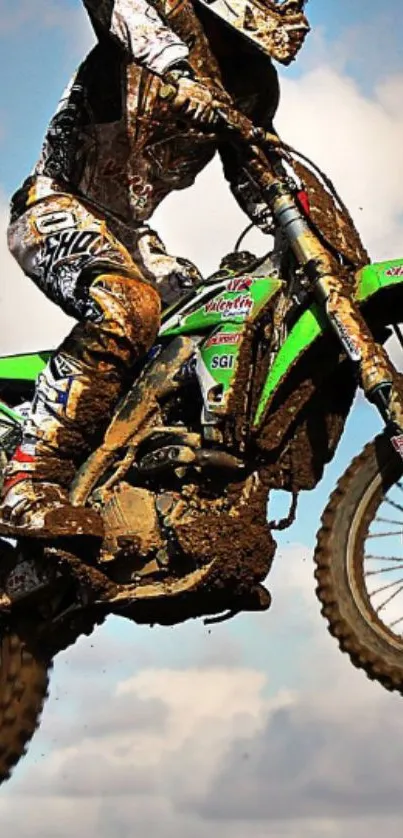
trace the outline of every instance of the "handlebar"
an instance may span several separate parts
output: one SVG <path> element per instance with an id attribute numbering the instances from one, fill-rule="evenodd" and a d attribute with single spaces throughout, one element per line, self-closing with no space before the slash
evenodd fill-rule
<path id="1" fill-rule="evenodd" d="M 280 149 L 285 147 L 277 135 L 271 133 L 260 127 L 255 126 L 248 117 L 244 115 L 236 109 L 230 107 L 218 102 L 213 107 L 218 117 L 218 124 L 227 132 L 237 135 L 238 139 L 243 142 L 248 144 L 255 143 L 259 145 L 265 145 Z M 161 85 L 159 96 L 163 101 L 170 101 L 174 99 L 178 91 L 172 82 Z"/>
<path id="2" fill-rule="evenodd" d="M 277 179 L 272 170 L 267 156 L 267 152 L 277 153 L 282 152 L 282 157 L 286 157 L 287 148 L 277 135 L 267 132 L 264 128 L 255 126 L 249 118 L 236 109 L 217 101 L 215 109 L 217 117 L 214 127 L 235 141 L 247 147 L 250 153 L 249 160 L 250 170 L 254 170 L 259 182 L 265 189 L 270 187 Z M 168 82 L 160 86 L 159 96 L 162 100 L 168 102 L 174 99 L 177 94 L 177 89 L 174 83 Z"/>

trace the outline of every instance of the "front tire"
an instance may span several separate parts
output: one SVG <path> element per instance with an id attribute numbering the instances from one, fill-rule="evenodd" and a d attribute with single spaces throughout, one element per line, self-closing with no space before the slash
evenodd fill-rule
<path id="1" fill-rule="evenodd" d="M 25 753 L 27 746 L 39 724 L 43 707 L 48 694 L 50 663 L 42 658 L 34 649 L 30 649 L 19 632 L 14 630 L 10 633 L 5 633 L 0 641 L 0 784 L 8 779 L 13 768 Z"/>
<path id="2" fill-rule="evenodd" d="M 388 492 L 402 489 L 399 483 L 403 473 L 403 462 L 394 451 L 389 440 L 383 434 L 366 446 L 361 454 L 355 458 L 337 485 L 323 514 L 314 558 L 316 566 L 317 595 L 322 605 L 322 614 L 327 620 L 330 633 L 337 638 L 341 650 L 347 653 L 355 666 L 365 670 L 369 678 L 376 680 L 389 690 L 403 693 L 403 617 L 395 617 L 389 626 L 382 619 L 389 606 L 396 606 L 397 594 L 403 599 L 403 586 L 401 578 L 390 583 L 391 575 L 396 571 L 403 576 L 403 505 L 385 498 Z M 388 535 L 394 537 L 392 549 L 401 555 L 389 557 L 375 555 L 380 548 L 373 547 L 381 538 L 384 553 Z M 389 518 L 377 517 L 378 510 L 382 503 L 388 504 Z M 382 532 L 376 528 L 383 521 L 382 527 L 397 527 L 396 532 Z M 376 584 L 380 586 L 371 593 L 368 589 L 378 573 L 379 579 Z M 371 555 L 365 552 L 371 538 Z M 373 593 L 375 603 L 370 600 Z"/>

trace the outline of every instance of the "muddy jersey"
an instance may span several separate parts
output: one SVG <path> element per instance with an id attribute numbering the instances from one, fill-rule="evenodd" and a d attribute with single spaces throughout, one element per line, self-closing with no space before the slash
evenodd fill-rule
<path id="1" fill-rule="evenodd" d="M 46 136 L 41 156 L 33 175 L 14 199 L 14 216 L 46 195 L 64 192 L 86 199 L 107 218 L 125 226 L 142 225 L 149 218 L 160 201 L 173 190 L 188 187 L 217 151 L 217 139 L 203 133 L 196 127 L 184 124 L 159 95 L 163 74 L 178 60 L 188 60 L 197 77 L 210 87 L 218 99 L 233 103 L 260 124 L 270 126 L 278 101 L 277 73 L 267 58 L 256 52 L 242 51 L 235 58 L 217 60 L 210 47 L 201 22 L 189 0 L 154 0 L 152 5 L 144 0 L 84 0 L 99 42 L 81 65 L 63 96 Z M 254 211 L 249 198 L 245 200 L 245 180 L 244 161 L 228 146 L 220 144 L 225 174 L 244 209 Z"/>

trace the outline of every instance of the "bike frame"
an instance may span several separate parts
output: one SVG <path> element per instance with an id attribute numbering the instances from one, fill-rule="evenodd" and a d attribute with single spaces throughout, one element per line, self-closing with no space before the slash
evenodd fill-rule
<path id="1" fill-rule="evenodd" d="M 236 370 L 237 355 L 245 324 L 255 319 L 280 290 L 283 284 L 281 280 L 267 276 L 237 276 L 228 271 L 225 278 L 203 284 L 190 298 L 168 310 L 164 314 L 160 337 L 164 339 L 181 335 L 199 335 L 200 339 L 198 350 L 197 369 L 206 409 L 212 408 L 218 413 L 225 413 L 227 398 Z M 255 428 L 260 424 L 276 394 L 290 372 L 318 338 L 331 328 L 326 312 L 319 302 L 313 302 L 298 318 L 275 356 L 263 386 L 253 421 Z M 403 292 L 403 258 L 365 266 L 357 274 L 352 301 L 365 310 L 366 304 L 400 286 Z M 20 383 L 21 388 L 32 386 L 49 359 L 51 352 L 40 352 L 0 358 L 0 382 Z M 0 400 L 0 420 L 13 424 L 20 424 L 23 420 L 21 414 Z M 221 387 L 223 395 L 220 404 L 210 402 L 208 393 L 216 387 Z"/>

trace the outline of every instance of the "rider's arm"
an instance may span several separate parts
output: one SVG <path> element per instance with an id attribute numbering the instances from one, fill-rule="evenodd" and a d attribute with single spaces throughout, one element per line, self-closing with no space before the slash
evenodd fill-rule
<path id="1" fill-rule="evenodd" d="M 117 41 L 125 52 L 129 61 L 134 61 L 159 76 L 174 75 L 177 92 L 170 105 L 173 109 L 200 124 L 206 125 L 213 119 L 212 94 L 208 86 L 195 79 L 193 71 L 188 61 L 189 51 L 188 47 L 163 19 L 158 13 L 151 0 L 87 0 L 83 0 L 99 38 L 111 37 Z"/>
<path id="2" fill-rule="evenodd" d="M 231 190 L 241 208 L 245 212 L 252 222 L 264 232 L 268 232 L 271 226 L 271 216 L 254 177 L 248 166 L 247 156 L 242 150 L 229 143 L 220 143 L 219 150 L 223 165 L 225 176 L 230 185 Z M 256 63 L 255 74 L 249 80 L 250 88 L 254 94 L 251 98 L 254 104 L 250 107 L 243 107 L 243 111 L 256 125 L 264 128 L 269 132 L 275 134 L 276 132 L 273 126 L 273 120 L 279 104 L 280 93 L 277 73 L 273 65 L 266 63 L 261 67 Z"/>
<path id="3" fill-rule="evenodd" d="M 101 38 L 107 36 L 117 40 L 130 59 L 142 65 L 152 72 L 161 75 L 165 73 L 174 65 L 186 60 L 189 54 L 189 50 L 187 46 L 162 19 L 151 2 L 144 0 L 83 0 L 97 35 Z"/>

